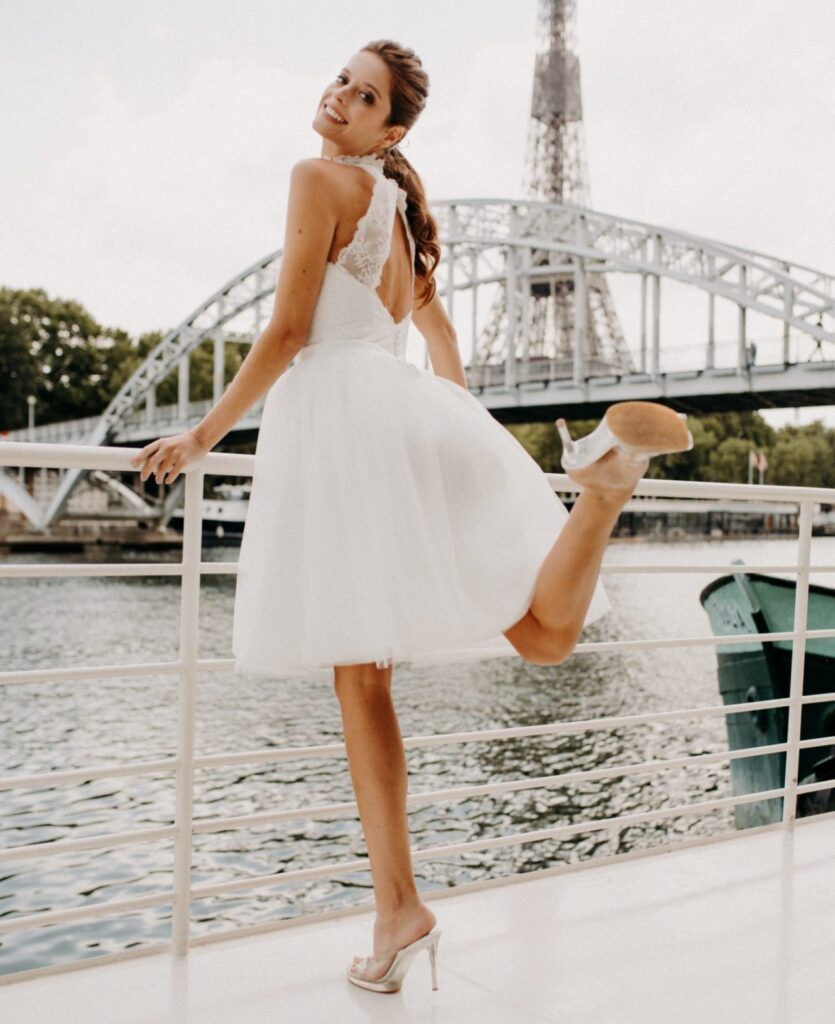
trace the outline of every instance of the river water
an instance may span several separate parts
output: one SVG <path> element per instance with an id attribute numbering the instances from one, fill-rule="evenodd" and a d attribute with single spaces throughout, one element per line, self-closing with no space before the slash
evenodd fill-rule
<path id="1" fill-rule="evenodd" d="M 395 665 L 393 691 L 403 735 L 467 731 L 720 704 L 714 647 L 684 647 L 643 652 L 576 654 L 559 667 L 532 666 L 515 657 L 410 668 Z M 180 584 L 178 578 L 5 580 L 1 584 L 4 667 L 10 670 L 177 659 Z M 176 677 L 149 677 L 6 686 L 0 711 L 0 774 L 9 775 L 171 757 L 176 753 Z M 413 847 L 430 847 L 731 795 L 728 766 L 724 763 L 433 804 L 409 813 Z M 727 750 L 724 718 L 717 717 L 553 737 L 459 743 L 407 751 L 411 793 Z M 329 675 L 273 680 L 204 671 L 198 680 L 197 756 L 342 741 L 340 714 Z M 173 772 L 0 793 L 0 848 L 171 824 L 174 814 Z M 0 919 L 168 890 L 172 883 L 173 845 L 170 840 L 7 863 L 0 875 Z M 734 829 L 732 810 L 722 809 L 706 815 L 680 814 L 663 821 L 492 850 L 449 855 L 414 863 L 420 888 L 430 890 L 675 841 L 675 837 L 717 834 Z M 193 859 L 193 884 L 217 882 L 366 856 L 357 817 L 283 822 L 196 836 Z M 339 757 L 196 771 L 194 819 L 353 800 L 347 760 Z M 604 576 L 614 611 L 588 628 L 583 640 L 701 636 L 711 631 L 697 598 L 714 574 Z M 109 953 L 169 938 L 170 905 L 117 917 L 9 933 L 0 940 L 0 974 Z M 193 902 L 192 935 L 351 906 L 371 897 L 370 872 L 355 872 Z M 608 563 L 791 563 L 797 555 L 794 539 L 611 543 L 606 553 Z M 229 657 L 235 578 L 206 575 L 201 586 L 200 657 Z M 835 563 L 835 538 L 813 538 L 812 562 Z M 235 561 L 237 549 L 212 548 L 204 558 Z M 16 563 L 50 557 L 15 555 Z M 831 587 L 831 575 L 812 579 Z"/>

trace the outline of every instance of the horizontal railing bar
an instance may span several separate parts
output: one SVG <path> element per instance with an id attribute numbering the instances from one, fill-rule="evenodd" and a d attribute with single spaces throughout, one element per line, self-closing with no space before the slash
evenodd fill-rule
<path id="1" fill-rule="evenodd" d="M 742 702 L 732 705 L 713 705 L 697 708 L 646 713 L 634 715 L 551 723 L 529 726 L 518 726 L 462 732 L 418 735 L 404 738 L 403 743 L 406 749 L 423 748 L 461 742 L 473 742 L 534 736 L 565 735 L 665 721 L 672 721 L 702 716 L 716 716 L 765 710 L 789 706 L 789 697 L 752 702 Z M 276 750 L 272 748 L 231 754 L 227 753 L 198 756 L 194 762 L 195 768 L 215 768 L 250 763 L 276 762 L 301 758 L 346 755 L 343 741 L 311 746 L 287 748 Z"/>
<path id="2" fill-rule="evenodd" d="M 612 777 L 622 777 L 646 771 L 658 771 L 700 763 L 719 763 L 747 757 L 764 756 L 786 750 L 786 744 L 782 743 L 703 755 L 694 755 L 673 759 L 654 760 L 632 765 L 616 766 L 499 783 L 479 784 L 407 796 L 407 807 L 414 807 L 477 795 L 487 795 L 563 785 L 576 781 L 594 781 Z M 36 844 L 0 851 L 0 862 L 35 856 L 54 856 L 80 849 L 92 849 L 164 838 L 174 833 L 174 825 L 155 829 L 74 840 Z M 207 833 L 232 828 L 303 818 L 323 818 L 356 812 L 356 802 L 260 813 L 232 818 L 215 818 L 194 823 L 194 833 Z M 149 762 L 141 765 L 45 774 L 30 777 L 33 782 L 57 781 L 49 776 L 60 776 L 60 781 L 74 781 L 81 778 L 97 778 L 170 768 L 176 765 L 175 758 L 162 762 Z M 805 749 L 829 745 L 835 740 L 834 736 L 799 741 L 799 747 Z M 1 789 L 14 788 L 14 780 L 2 780 Z M 31 779 L 25 778 L 17 781 L 19 785 L 26 785 Z"/>
<path id="3" fill-rule="evenodd" d="M 18 777 L 12 776 L 0 777 L 0 792 L 35 787 L 50 787 L 82 781 L 136 776 L 161 771 L 174 772 L 177 767 L 177 758 L 168 758 L 163 760 L 125 764 L 112 764 L 94 768 L 53 771 Z M 325 750 L 321 748 L 300 748 L 305 754 L 297 754 L 293 748 L 284 751 L 266 752 L 253 752 L 231 756 L 213 755 L 195 761 L 195 767 L 209 768 L 260 761 L 284 759 L 309 755 L 310 750 Z M 785 743 L 764 747 L 746 748 L 726 754 L 694 755 L 675 760 L 661 761 L 655 760 L 630 768 L 630 772 L 652 766 L 663 768 L 694 763 L 708 758 L 722 760 L 742 756 L 760 756 L 785 749 Z M 740 711 L 751 711 L 787 705 L 788 699 L 738 705 Z M 804 749 L 835 743 L 835 735 L 814 739 L 799 740 L 799 748 Z M 588 779 L 626 773 L 608 769 L 591 770 L 584 777 Z M 326 753 L 345 755 L 345 743 L 329 745 Z M 538 727 L 520 727 L 526 730 L 523 735 L 531 735 L 529 729 Z M 715 708 L 717 712 L 725 713 L 726 708 Z M 567 781 L 574 776 L 558 776 Z M 817 697 L 809 697 L 807 701 L 814 701 Z M 470 789 L 467 793 L 475 793 L 477 789 Z M 835 698 L 835 693 L 824 697 Z M 257 820 L 253 817 L 239 820 Z M 196 831 L 211 831 L 204 828 Z M 408 745 L 418 747 L 418 743 Z"/>
<path id="4" fill-rule="evenodd" d="M 676 814 L 692 814 L 720 807 L 759 801 L 781 796 L 785 790 L 781 788 L 754 794 L 746 794 L 693 804 L 642 812 L 610 819 L 598 819 L 533 831 L 415 850 L 411 854 L 413 861 L 435 859 L 453 854 L 483 849 L 494 849 L 616 827 L 621 828 L 645 821 L 662 819 Z M 197 899 L 285 883 L 370 869 L 370 859 L 364 858 L 356 861 L 335 863 L 218 883 L 209 883 L 192 887 L 192 899 Z"/>
<path id="5" fill-rule="evenodd" d="M 782 631 L 778 632 L 675 638 L 663 638 L 656 640 L 646 640 L 578 643 L 572 653 L 585 653 L 606 652 L 614 650 L 645 650 L 694 646 L 713 646 L 742 644 L 750 642 L 763 642 L 792 641 L 796 635 L 795 631 Z M 835 637 L 835 629 L 806 630 L 806 639 L 823 639 Z"/>
<path id="6" fill-rule="evenodd" d="M 835 736 L 826 736 L 821 738 L 807 739 L 798 741 L 798 747 L 801 749 L 806 749 L 835 744 Z"/>
<path id="7" fill-rule="evenodd" d="M 627 765 L 611 765 L 599 768 L 493 783 L 475 784 L 407 795 L 408 809 L 480 795 L 493 795 L 568 785 L 575 782 L 596 781 L 701 764 L 712 764 L 752 757 L 764 756 L 785 751 L 787 743 L 780 743 L 698 755 L 686 755 L 678 758 L 658 759 Z M 192 831 L 197 835 L 237 828 L 301 819 L 320 819 L 358 813 L 355 800 L 339 803 L 256 813 L 233 817 L 219 817 L 194 821 Z M 42 843 L 0 851 L 0 862 L 25 857 L 54 856 L 77 849 L 92 849 L 167 837 L 175 832 L 174 825 L 136 833 L 124 833 L 51 843 Z M 802 741 L 801 746 L 811 747 L 827 745 L 832 738 Z"/>
<path id="8" fill-rule="evenodd" d="M 641 479 L 634 492 L 636 496 L 697 498 L 712 498 L 770 503 L 813 501 L 831 503 L 835 494 L 835 488 L 830 488 L 757 484 L 722 483 L 717 482 L 650 479 L 645 477 Z M 565 474 L 545 473 L 546 479 L 555 491 L 575 492 L 581 488 Z M 695 514 L 702 510 L 694 509 Z"/>
<path id="9" fill-rule="evenodd" d="M 606 653 L 619 650 L 652 650 L 658 648 L 667 648 L 730 645 L 759 642 L 793 641 L 796 635 L 794 631 L 732 634 L 728 635 L 684 637 L 653 640 L 581 642 L 576 645 L 571 654 L 583 654 Z M 218 658 L 198 660 L 198 670 L 215 672 L 235 670 L 235 658 Z M 805 635 L 808 640 L 835 638 L 835 629 L 808 630 Z M 449 662 L 454 664 L 455 658 L 451 654 Z M 0 673 L 0 684 L 4 680 Z"/>
<path id="10" fill-rule="evenodd" d="M 0 685 L 64 681 L 73 679 L 86 681 L 110 676 L 154 674 L 176 674 L 182 666 L 178 660 L 143 664 L 111 665 L 41 670 L 0 671 Z M 644 650 L 696 646 L 712 646 L 742 644 L 753 641 L 761 642 L 792 641 L 796 635 L 794 631 L 733 634 L 728 635 L 667 638 L 652 640 L 586 642 L 577 644 L 572 653 L 584 654 L 622 650 Z M 197 671 L 215 671 L 234 670 L 236 658 L 218 658 L 214 659 L 197 659 Z M 835 629 L 818 629 L 805 632 L 807 640 L 835 638 Z"/>
<path id="11" fill-rule="evenodd" d="M 182 562 L 166 563 L 101 563 L 97 564 L 71 563 L 60 565 L 53 563 L 36 564 L 22 563 L 11 563 L 0 566 L 0 579 L 100 577 L 125 577 L 182 576 Z M 708 575 L 718 573 L 730 574 L 741 571 L 749 573 L 771 574 L 775 573 L 796 574 L 799 568 L 792 564 L 781 565 L 759 564 L 746 565 L 717 563 L 703 565 L 681 564 L 654 565 L 639 563 L 630 565 L 602 564 L 599 571 L 605 575 L 656 575 L 681 574 Z M 239 568 L 238 562 L 202 562 L 198 570 L 201 575 L 237 575 Z M 810 565 L 810 572 L 822 574 L 835 572 L 835 565 Z"/>
<path id="12" fill-rule="evenodd" d="M 139 473 L 139 469 L 130 464 L 130 460 L 140 450 L 140 446 L 117 446 L 70 444 L 45 442 L 26 442 L 4 441 L 0 443 L 0 466 L 24 467 L 96 469 Z M 255 462 L 255 454 L 209 452 L 205 456 L 194 460 L 183 470 L 184 474 L 201 472 L 206 475 L 227 475 L 253 477 Z"/>
<path id="13" fill-rule="evenodd" d="M 17 684 L 63 682 L 67 681 L 92 682 L 99 679 L 119 676 L 132 677 L 148 675 L 178 675 L 182 667 L 180 660 L 157 662 L 133 663 L 110 665 L 70 667 L 50 669 L 0 671 L 0 685 Z"/>
<path id="14" fill-rule="evenodd" d="M 86 577 L 181 576 L 183 571 L 182 561 L 175 562 L 93 563 L 8 563 L 0 564 L 0 578 L 15 578 Z M 238 573 L 238 562 L 200 562 L 199 572 L 206 575 L 232 573 Z"/>
<path id="15" fill-rule="evenodd" d="M 677 563 L 654 565 L 647 563 L 628 564 L 601 564 L 600 573 L 613 574 L 661 574 L 684 573 L 701 574 L 726 573 L 731 574 L 743 571 L 747 573 L 795 573 L 799 570 L 797 564 L 774 565 L 710 563 L 701 565 L 689 563 Z M 824 566 L 819 570 L 811 571 L 828 571 L 829 567 Z M 835 565 L 831 569 L 835 572 Z"/>
<path id="16" fill-rule="evenodd" d="M 0 934 L 58 923 L 71 923 L 92 918 L 132 912 L 138 910 L 173 903 L 175 893 L 172 891 L 147 894 L 143 896 L 110 901 L 53 911 L 42 911 L 32 914 L 0 920 Z"/>
<path id="17" fill-rule="evenodd" d="M 135 830 L 125 832 L 91 836 L 77 839 L 49 841 L 0 849 L 0 864 L 24 859 L 56 856 L 83 850 L 92 850 L 172 838 L 176 833 L 176 825 L 169 825 Z"/>
<path id="18" fill-rule="evenodd" d="M 3 441 L 0 445 L 0 466 L 95 469 L 139 472 L 129 462 L 140 448 L 131 446 L 111 446 L 22 441 Z M 835 488 L 757 484 L 740 484 L 703 481 L 680 481 L 642 478 L 633 492 L 638 496 L 714 498 L 771 503 L 814 501 L 829 503 L 835 502 Z M 189 464 L 184 473 L 201 473 L 205 475 L 228 475 L 252 477 L 255 469 L 255 456 L 250 454 L 210 452 Z M 573 493 L 580 491 L 581 486 L 564 473 L 543 473 L 554 491 Z"/>
<path id="19" fill-rule="evenodd" d="M 717 705 L 688 709 L 646 713 L 638 715 L 552 723 L 535 726 L 521 726 L 490 730 L 478 730 L 465 733 L 433 734 L 403 738 L 404 746 L 410 749 L 468 741 L 484 741 L 532 736 L 563 735 L 700 716 L 712 716 L 754 712 L 788 706 L 789 698 L 777 698 L 755 702 L 743 702 L 733 705 Z M 63 771 L 53 771 L 18 777 L 12 776 L 0 777 L 0 791 L 37 786 L 48 786 L 102 778 L 125 777 L 159 771 L 174 771 L 178 765 L 176 757 L 162 760 L 124 764 L 114 764 Z M 195 758 L 194 767 L 207 769 L 253 763 L 272 763 L 309 757 L 346 756 L 344 741 L 305 747 L 248 751 L 232 754 L 213 754 Z M 834 693 L 804 697 L 804 702 L 821 702 L 835 697 Z M 814 742 L 803 740 L 801 745 Z"/>
<path id="20" fill-rule="evenodd" d="M 835 788 L 835 780 L 830 779 L 812 783 L 798 784 L 796 790 L 798 794 L 808 793 L 833 788 Z"/>
<path id="21" fill-rule="evenodd" d="M 9 563 L 0 565 L 0 578 L 22 578 L 119 577 L 182 576 L 182 563 L 178 561 L 169 563 L 67 563 L 59 565 L 52 563 Z M 647 563 L 625 564 L 603 563 L 599 571 L 604 574 L 703 574 L 744 572 L 749 573 L 777 573 L 794 574 L 799 570 L 796 564 L 766 564 L 710 563 L 702 565 L 683 563 L 655 565 Z M 238 574 L 238 562 L 200 562 L 199 573 L 209 575 Z M 835 564 L 810 565 L 810 572 L 825 573 L 835 572 Z"/>
<path id="22" fill-rule="evenodd" d="M 835 700 L 835 692 L 828 692 L 830 693 L 816 694 L 803 696 L 801 699 L 801 703 L 806 704 L 820 703 L 828 701 Z"/>
<path id="23" fill-rule="evenodd" d="M 180 576 L 183 570 L 182 563 L 178 562 L 140 563 L 66 563 L 62 564 L 50 563 L 5 563 L 0 565 L 0 578 L 42 578 L 93 577 Z"/>
<path id="24" fill-rule="evenodd" d="M 564 786 L 577 782 L 597 781 L 700 764 L 712 764 L 782 752 L 788 747 L 783 743 L 667 759 L 654 759 L 646 762 L 627 765 L 617 765 L 500 782 L 467 785 L 407 795 L 406 804 L 409 809 L 477 796 L 484 796 L 518 792 L 533 789 L 545 789 Z M 205 834 L 230 829 L 302 819 L 322 819 L 357 813 L 357 806 L 355 801 L 292 808 L 228 817 L 216 817 L 194 821 L 193 832 Z"/>
<path id="25" fill-rule="evenodd" d="M 76 782 L 110 778 L 135 776 L 158 771 L 175 771 L 178 763 L 177 758 L 167 758 L 162 760 L 119 764 L 108 764 L 95 768 L 75 769 L 59 771 L 51 771 L 28 775 L 0 777 L 0 791 L 43 786 L 49 787 Z"/>

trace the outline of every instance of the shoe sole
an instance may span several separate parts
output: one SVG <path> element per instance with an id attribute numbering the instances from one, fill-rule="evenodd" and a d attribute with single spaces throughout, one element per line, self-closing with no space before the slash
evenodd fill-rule
<path id="1" fill-rule="evenodd" d="M 691 437 L 685 422 L 677 412 L 663 405 L 653 402 L 635 400 L 616 403 L 607 409 L 605 419 L 612 433 L 625 445 L 650 451 L 661 450 L 672 452 L 682 451 L 691 449 Z"/>

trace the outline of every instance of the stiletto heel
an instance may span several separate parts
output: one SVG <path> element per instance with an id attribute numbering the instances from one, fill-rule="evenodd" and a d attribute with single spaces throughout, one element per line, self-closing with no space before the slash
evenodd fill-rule
<path id="1" fill-rule="evenodd" d="M 556 427 L 563 443 L 562 466 L 567 470 L 577 470 L 589 466 L 615 447 L 621 449 L 629 460 L 637 464 L 644 460 L 658 455 L 691 450 L 693 446 L 693 437 L 686 425 L 686 416 L 657 403 L 644 401 L 626 401 L 610 405 L 598 426 L 589 434 L 579 439 L 571 439 L 566 422 L 563 418 L 556 419 Z"/>
<path id="2" fill-rule="evenodd" d="M 433 991 L 438 989 L 437 978 L 436 960 L 437 944 L 437 937 L 436 941 L 429 946 L 429 953 L 431 970 L 432 986 Z"/>
<path id="3" fill-rule="evenodd" d="M 379 992 L 396 992 L 400 990 L 406 973 L 416 954 L 422 949 L 427 948 L 429 953 L 433 991 L 438 989 L 436 963 L 438 942 L 442 931 L 436 927 L 425 935 L 398 950 L 391 964 L 385 974 L 379 978 L 372 980 L 364 979 L 352 971 L 351 967 L 355 966 L 359 968 L 377 958 L 372 956 L 360 958 L 358 963 L 353 964 L 347 968 L 347 976 L 350 982 L 360 987 Z"/>

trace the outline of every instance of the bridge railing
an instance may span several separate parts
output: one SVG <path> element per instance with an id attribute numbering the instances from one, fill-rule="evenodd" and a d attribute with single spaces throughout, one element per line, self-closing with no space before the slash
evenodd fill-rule
<path id="1" fill-rule="evenodd" d="M 33 773 L 21 770 L 0 778 L 0 791 L 22 790 L 169 772 L 176 778 L 175 815 L 170 824 L 50 842 L 25 843 L 0 850 L 0 864 L 45 859 L 64 853 L 88 852 L 165 839 L 174 844 L 171 886 L 128 899 L 91 900 L 71 909 L 6 914 L 0 921 L 0 936 L 50 925 L 119 916 L 149 907 L 172 906 L 170 939 L 117 953 L 2 975 L 4 981 L 162 951 L 184 956 L 193 944 L 265 930 L 263 924 L 229 929 L 197 938 L 190 934 L 192 901 L 212 896 L 247 892 L 317 878 L 331 878 L 371 868 L 367 857 L 213 883 L 192 883 L 192 843 L 197 835 L 275 822 L 357 816 L 356 802 L 328 803 L 250 814 L 193 818 L 195 772 L 230 766 L 347 756 L 343 742 L 201 755 L 194 747 L 198 673 L 234 670 L 234 658 L 201 658 L 198 641 L 201 575 L 237 572 L 237 562 L 203 562 L 201 555 L 201 514 L 204 479 L 207 475 L 252 476 L 255 456 L 211 453 L 186 469 L 184 532 L 180 563 L 1 563 L 0 576 L 8 587 L 25 578 L 180 576 L 179 656 L 173 661 L 0 670 L 0 686 L 39 685 L 46 687 L 69 681 L 93 685 L 102 678 L 170 674 L 178 679 L 176 757 Z M 807 640 L 835 637 L 835 629 L 808 629 L 810 572 L 835 573 L 835 565 L 811 565 L 812 521 L 817 502 L 835 502 L 835 489 L 642 480 L 637 490 L 638 495 L 762 502 L 796 503 L 799 509 L 796 558 L 786 564 L 745 566 L 747 571 L 793 573 L 796 577 L 793 630 L 780 632 L 579 643 L 575 654 L 743 644 L 753 635 L 759 641 L 792 641 L 790 690 L 788 698 L 513 727 L 404 737 L 406 749 L 594 732 L 624 726 L 750 713 L 775 708 L 788 708 L 788 729 L 785 743 L 546 775 L 541 777 L 433 790 L 408 796 L 408 808 L 457 802 L 475 795 L 509 795 L 522 790 L 558 788 L 582 780 L 599 780 L 786 752 L 784 785 L 773 789 L 453 843 L 414 849 L 415 861 L 519 845 L 626 826 L 783 797 L 783 820 L 749 832 L 795 825 L 798 795 L 833 787 L 833 781 L 798 784 L 800 750 L 832 744 L 835 737 L 801 741 L 801 714 L 806 704 L 835 699 L 835 692 L 803 696 L 804 660 Z M 10 442 L 0 444 L 0 466 L 12 467 L 79 468 L 131 472 L 129 461 L 137 449 Z M 719 573 L 739 571 L 738 564 L 603 564 L 602 573 Z M 564 474 L 547 474 L 550 485 L 564 493 L 578 490 Z M 570 868 L 658 852 L 656 848 L 594 859 Z M 667 844 L 659 849 L 681 848 L 722 839 L 714 836 Z M 457 889 L 477 888 L 486 883 L 469 883 Z M 315 917 L 339 916 L 340 910 Z M 277 920 L 275 928 L 291 923 Z"/>
<path id="2" fill-rule="evenodd" d="M 788 366 L 802 363 L 829 364 L 835 357 L 834 349 L 796 331 L 787 338 L 782 335 L 765 335 L 748 338 L 746 351 L 741 353 L 737 339 L 719 338 L 711 344 L 664 344 L 660 351 L 659 375 L 680 373 L 729 372 L 773 373 Z M 156 431 L 164 433 L 198 422 L 208 413 L 214 403 L 213 398 L 187 402 L 184 414 L 179 403 L 140 407 L 124 416 L 121 428 L 128 438 Z M 569 355 L 555 357 L 550 356 L 518 357 L 511 362 L 510 386 L 574 380 L 574 359 Z M 14 429 L 4 433 L 3 439 L 18 442 L 32 441 L 63 444 L 84 443 L 101 417 L 91 416 L 77 419 Z M 582 375 L 588 379 L 604 377 L 622 378 L 630 374 L 653 375 L 645 352 L 643 366 L 640 352 L 630 349 L 625 363 L 618 363 L 595 356 L 585 356 Z M 509 383 L 506 362 L 491 364 L 470 364 L 465 368 L 470 389 L 503 389 Z M 257 420 L 263 405 L 263 399 L 249 410 L 246 418 Z"/>

